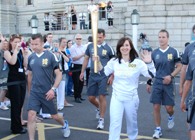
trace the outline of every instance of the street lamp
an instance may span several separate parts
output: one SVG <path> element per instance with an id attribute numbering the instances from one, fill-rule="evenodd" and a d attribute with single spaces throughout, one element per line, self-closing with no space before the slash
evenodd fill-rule
<path id="1" fill-rule="evenodd" d="M 133 34 L 132 32 L 133 40 L 133 44 L 136 50 L 138 51 L 137 48 L 137 42 L 138 38 L 137 40 L 137 34 L 138 28 L 137 27 L 139 23 L 140 17 L 140 16 L 137 10 L 135 8 L 131 14 L 131 18 L 132 30 Z"/>
<path id="2" fill-rule="evenodd" d="M 36 15 L 33 15 L 30 21 L 32 30 L 32 34 L 37 34 L 38 23 L 38 19 Z"/>

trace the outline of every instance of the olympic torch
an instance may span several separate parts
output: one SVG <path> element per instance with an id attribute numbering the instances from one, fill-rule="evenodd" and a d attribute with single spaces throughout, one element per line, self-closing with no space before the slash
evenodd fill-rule
<path id="1" fill-rule="evenodd" d="M 89 5 L 88 8 L 91 14 L 92 28 L 93 41 L 94 51 L 94 56 L 97 57 L 97 38 L 98 24 L 98 6 L 96 5 Z M 94 73 L 97 73 L 98 72 L 97 65 L 97 60 L 94 60 Z"/>

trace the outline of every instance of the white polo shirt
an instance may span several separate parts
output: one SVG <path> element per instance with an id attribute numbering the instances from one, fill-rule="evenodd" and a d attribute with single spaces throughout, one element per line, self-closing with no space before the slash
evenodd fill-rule
<path id="1" fill-rule="evenodd" d="M 70 51 L 71 56 L 69 57 L 73 58 L 82 54 L 85 53 L 86 49 L 87 48 L 83 45 L 78 46 L 76 43 L 69 49 Z M 72 62 L 74 64 L 83 64 L 84 58 L 84 56 L 79 59 L 74 61 L 73 59 Z"/>

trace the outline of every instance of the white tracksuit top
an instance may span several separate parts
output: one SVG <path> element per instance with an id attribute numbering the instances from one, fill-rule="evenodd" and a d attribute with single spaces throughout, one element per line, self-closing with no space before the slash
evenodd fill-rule
<path id="1" fill-rule="evenodd" d="M 114 58 L 112 58 L 107 64 L 104 68 L 104 72 L 107 76 L 113 73 L 114 74 L 114 78 L 112 86 L 113 90 L 113 94 L 119 98 L 117 99 L 126 100 L 131 99 L 128 97 L 131 97 L 138 94 L 137 93 L 137 92 L 139 77 L 141 74 L 146 77 L 151 78 L 151 76 L 148 71 L 148 70 L 153 73 L 154 77 L 155 76 L 156 70 L 153 62 L 149 64 L 147 64 L 138 58 L 131 62 L 132 63 L 126 62 L 122 59 L 120 65 L 118 59 Z"/>

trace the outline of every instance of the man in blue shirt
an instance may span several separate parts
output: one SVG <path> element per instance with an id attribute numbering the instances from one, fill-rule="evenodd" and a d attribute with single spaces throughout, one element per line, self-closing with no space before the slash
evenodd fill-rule
<path id="1" fill-rule="evenodd" d="M 104 117 L 106 110 L 106 95 L 108 94 L 107 91 L 107 83 L 109 83 L 109 80 L 107 76 L 105 75 L 103 70 L 98 73 L 94 73 L 94 63 L 95 62 L 91 61 L 90 74 L 89 79 L 87 92 L 89 101 L 96 107 L 97 107 L 97 111 L 96 118 L 99 119 L 97 129 L 104 129 Z M 102 29 L 98 29 L 97 52 L 98 55 L 102 65 L 105 66 L 107 63 L 115 54 L 112 48 L 104 41 L 105 39 L 105 31 Z M 94 53 L 93 44 L 92 42 L 91 44 L 89 44 L 85 53 L 85 58 L 83 63 L 81 72 L 80 76 L 80 80 L 83 80 L 85 70 L 87 67 L 90 58 L 91 60 L 92 58 Z M 99 101 L 97 98 L 95 97 L 99 97 Z"/>
<path id="2" fill-rule="evenodd" d="M 162 135 L 161 126 L 161 117 L 160 113 L 161 105 L 164 105 L 169 116 L 168 119 L 168 128 L 171 129 L 174 127 L 174 116 L 173 118 L 174 111 L 174 107 L 175 103 L 174 98 L 175 94 L 174 93 L 174 78 L 180 71 L 182 66 L 180 60 L 179 54 L 177 50 L 174 48 L 168 45 L 169 37 L 169 32 L 163 29 L 159 32 L 158 36 L 159 42 L 160 47 L 152 52 L 152 59 L 154 62 L 156 70 L 156 74 L 154 82 L 152 88 L 152 92 L 150 102 L 153 103 L 154 117 L 155 124 L 156 126 L 155 133 L 153 134 L 153 138 L 157 139 L 161 137 Z"/>
<path id="3" fill-rule="evenodd" d="M 40 110 L 42 107 L 43 112 L 51 114 L 51 117 L 57 121 L 58 123 L 62 125 L 62 130 L 64 138 L 65 137 L 69 137 L 70 133 L 70 128 L 69 130 L 68 122 L 63 120 L 62 116 L 57 115 L 57 110 L 54 104 L 53 100 L 55 97 L 56 89 L 61 81 L 62 77 L 62 74 L 59 68 L 59 65 L 55 58 L 54 54 L 47 50 L 44 51 L 43 44 L 43 38 L 41 34 L 36 34 L 32 36 L 31 45 L 31 46 L 35 53 L 31 54 L 28 59 L 28 85 L 30 94 L 29 98 L 28 109 L 28 122 L 29 140 L 34 140 L 35 135 L 36 123 L 36 115 Z M 55 79 L 54 77 L 55 74 Z"/>

